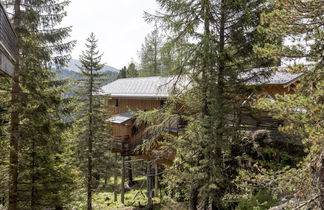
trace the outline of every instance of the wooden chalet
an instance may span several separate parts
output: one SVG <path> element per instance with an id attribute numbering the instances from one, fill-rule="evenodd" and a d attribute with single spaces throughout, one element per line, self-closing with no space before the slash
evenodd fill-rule
<path id="1" fill-rule="evenodd" d="M 7 75 L 12 77 L 14 74 L 14 65 L 16 61 L 16 54 L 17 56 L 16 48 L 17 36 L 15 32 L 3 7 L 0 2 L 0 76 L 7 76 Z"/>
<path id="2" fill-rule="evenodd" d="M 143 159 L 154 159 L 159 163 L 171 165 L 176 151 L 161 151 L 157 150 L 153 151 L 149 154 L 143 154 L 135 150 L 136 147 L 142 143 L 144 139 L 150 139 L 150 134 L 145 131 L 145 125 L 135 125 L 135 113 L 140 110 L 144 111 L 148 110 L 157 109 L 164 105 L 177 79 L 172 76 L 167 77 L 156 77 L 134 78 L 119 79 L 107 85 L 102 88 L 105 104 L 109 111 L 113 116 L 107 120 L 111 122 L 113 130 L 113 146 L 112 151 L 116 153 L 120 153 L 124 156 L 136 156 Z M 292 74 L 281 72 L 273 72 L 273 74 L 268 78 L 258 82 L 249 81 L 247 85 L 255 85 L 262 86 L 263 94 L 265 96 L 273 97 L 276 94 L 282 94 L 291 93 L 294 84 L 302 74 Z M 177 133 L 179 126 L 176 122 L 169 128 L 169 132 Z M 169 156 L 163 160 L 163 155 Z M 178 83 L 177 82 L 178 88 L 181 88 Z"/>

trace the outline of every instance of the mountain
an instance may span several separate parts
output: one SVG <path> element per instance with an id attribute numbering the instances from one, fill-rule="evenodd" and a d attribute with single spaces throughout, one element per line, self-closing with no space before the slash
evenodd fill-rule
<path id="1" fill-rule="evenodd" d="M 79 72 L 80 71 L 78 67 L 76 66 L 81 66 L 81 62 L 80 61 L 75 59 L 71 59 L 69 63 L 66 68 L 67 69 L 71 71 Z M 119 70 L 113 67 L 106 65 L 105 66 L 102 70 L 105 72 L 113 72 L 118 74 Z"/>
<path id="2" fill-rule="evenodd" d="M 59 70 L 53 70 L 57 72 L 58 72 L 58 78 L 61 79 L 69 79 L 76 80 L 80 78 L 80 77 L 78 74 L 80 71 L 78 67 L 79 66 L 81 66 L 81 62 L 80 61 L 75 59 L 71 59 L 67 66 Z M 106 65 L 105 66 L 102 70 L 104 72 L 108 72 L 108 83 L 115 80 L 117 77 L 119 70 L 113 67 Z"/>

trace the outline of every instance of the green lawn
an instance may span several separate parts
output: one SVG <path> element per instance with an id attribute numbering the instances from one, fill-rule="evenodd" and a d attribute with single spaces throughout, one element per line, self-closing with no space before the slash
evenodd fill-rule
<path id="1" fill-rule="evenodd" d="M 147 201 L 146 192 L 147 194 L 146 186 L 147 188 L 146 181 L 146 177 L 144 176 L 133 178 L 136 184 L 129 189 L 126 189 L 125 198 L 125 205 L 121 203 L 120 185 L 121 181 L 121 177 L 118 177 L 118 196 L 117 202 L 114 202 L 114 194 L 113 177 L 109 180 L 109 184 L 105 187 L 99 187 L 98 191 L 94 192 L 93 197 L 93 209 L 98 210 L 121 209 L 138 209 L 138 207 L 144 207 L 147 205 Z M 177 203 L 171 200 L 165 195 L 161 203 L 160 197 L 153 197 L 154 210 L 165 210 L 174 209 L 179 210 L 186 209 L 185 204 Z M 73 209 L 86 209 L 86 196 L 85 192 L 80 192 L 80 198 L 78 202 L 74 203 Z M 100 185 L 103 186 L 103 184 Z"/>

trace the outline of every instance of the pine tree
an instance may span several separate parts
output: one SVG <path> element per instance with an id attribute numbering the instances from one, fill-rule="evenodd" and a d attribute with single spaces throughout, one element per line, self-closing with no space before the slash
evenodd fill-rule
<path id="1" fill-rule="evenodd" d="M 181 187 L 190 199 L 190 209 L 197 209 L 198 202 L 203 202 L 206 207 L 210 202 L 213 209 L 224 209 L 223 197 L 231 188 L 231 180 L 236 176 L 230 164 L 232 160 L 230 147 L 237 139 L 238 131 L 234 129 L 233 124 L 227 116 L 234 115 L 247 92 L 246 88 L 242 88 L 244 83 L 240 76 L 254 67 L 273 65 L 275 60 L 267 59 L 257 59 L 253 51 L 253 45 L 258 44 L 262 47 L 265 35 L 257 32 L 261 12 L 265 10 L 266 6 L 263 1 L 211 1 L 207 0 L 185 1 L 157 0 L 163 11 L 161 17 L 147 15 L 148 20 L 160 20 L 164 29 L 169 30 L 174 42 L 185 40 L 189 44 L 183 49 L 181 67 L 186 77 L 190 79 L 190 87 L 181 99 L 177 96 L 169 102 L 172 116 L 179 112 L 171 101 L 174 100 L 176 104 L 182 104 L 189 110 L 196 110 L 194 114 L 189 112 L 184 117 L 190 123 L 185 127 L 185 132 L 172 142 L 177 151 L 177 158 L 173 168 L 170 172 L 171 176 L 170 183 L 172 178 L 181 177 Z M 166 117 L 162 113 L 157 117 Z"/>
<path id="2" fill-rule="evenodd" d="M 63 41 L 68 35 L 71 28 L 56 28 L 65 15 L 64 9 L 69 1 L 27 1 L 16 0 L 12 1 L 5 1 L 7 7 L 13 6 L 13 24 L 18 36 L 18 42 L 17 46 L 19 54 L 15 68 L 15 74 L 13 80 L 11 108 L 10 153 L 9 192 L 9 204 L 8 209 L 26 208 L 30 209 L 43 208 L 61 208 L 69 201 L 65 199 L 72 190 L 73 186 L 71 170 L 62 159 L 62 149 L 61 144 L 65 141 L 63 133 L 68 126 L 62 119 L 62 115 L 67 112 L 65 101 L 61 97 L 64 90 L 64 82 L 55 80 L 55 76 L 50 69 L 53 63 L 59 66 L 65 63 L 70 58 L 65 53 L 71 49 L 73 42 L 64 43 Z M 18 153 L 20 158 L 18 163 Z"/>
<path id="3" fill-rule="evenodd" d="M 110 132 L 108 124 L 106 122 L 107 115 L 104 111 L 99 95 L 101 86 L 108 78 L 107 74 L 101 71 L 104 65 L 101 61 L 102 56 L 97 49 L 97 40 L 93 32 L 87 40 L 86 46 L 87 48 L 80 57 L 81 66 L 79 67 L 81 71 L 81 78 L 78 82 L 79 89 L 77 93 L 78 93 L 80 99 L 81 105 L 79 112 L 80 130 L 79 139 L 81 140 L 79 148 L 81 155 L 81 162 L 80 164 L 83 170 L 86 174 L 87 196 L 87 209 L 92 209 L 92 196 L 94 188 L 94 177 L 97 181 L 100 179 L 98 170 L 100 166 L 100 159 L 105 158 L 104 154 L 108 152 L 107 142 L 110 136 Z M 81 153 L 86 147 L 86 154 Z M 87 166 L 85 168 L 83 161 L 87 162 Z M 104 164 L 106 169 L 107 164 Z"/>

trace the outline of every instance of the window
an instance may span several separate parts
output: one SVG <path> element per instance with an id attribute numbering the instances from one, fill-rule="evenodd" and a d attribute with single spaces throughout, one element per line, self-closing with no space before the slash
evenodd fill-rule
<path id="1" fill-rule="evenodd" d="M 160 102 L 160 106 L 163 107 L 165 103 L 165 100 L 161 100 Z"/>
<path id="2" fill-rule="evenodd" d="M 138 132 L 138 128 L 135 124 L 134 127 L 133 125 L 131 129 L 132 135 L 132 136 L 136 135 Z"/>
<path id="3" fill-rule="evenodd" d="M 119 107 L 119 99 L 116 99 L 115 103 L 115 107 Z"/>

